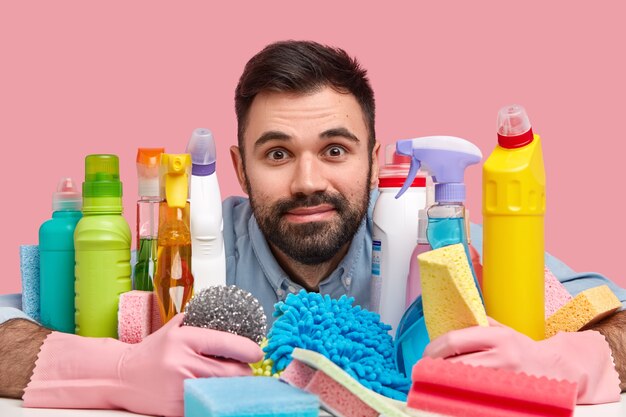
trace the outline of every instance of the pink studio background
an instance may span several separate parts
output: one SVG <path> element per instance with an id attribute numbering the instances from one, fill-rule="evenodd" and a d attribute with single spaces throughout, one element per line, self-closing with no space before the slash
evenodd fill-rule
<path id="1" fill-rule="evenodd" d="M 0 293 L 20 292 L 18 245 L 37 242 L 38 226 L 51 215 L 51 195 L 62 175 L 83 181 L 84 156 L 90 153 L 119 154 L 124 191 L 125 216 L 134 230 L 136 189 L 135 156 L 139 146 L 165 146 L 168 152 L 183 152 L 190 133 L 196 126 L 212 128 L 218 143 L 218 171 L 223 197 L 240 193 L 227 149 L 237 141 L 233 99 L 235 85 L 246 61 L 266 44 L 281 39 L 310 39 L 341 47 L 356 56 L 368 70 L 377 98 L 377 136 L 384 145 L 401 138 L 445 133 L 464 137 L 476 143 L 487 157 L 495 145 L 495 118 L 503 104 L 518 103 L 525 105 L 535 129 L 543 138 L 548 182 L 547 249 L 579 271 L 596 270 L 626 286 L 622 253 L 626 224 L 619 209 L 623 184 L 624 101 L 626 94 L 626 62 L 623 58 L 626 8 L 619 1 L 595 2 L 434 2 L 406 5 L 383 2 L 370 9 L 365 2 L 260 2 L 228 5 L 211 2 L 86 2 L 72 1 L 41 2 L 25 1 L 0 3 L 0 137 L 2 148 L 1 260 Z M 480 222 L 481 168 L 472 166 L 467 173 L 472 219 Z"/>

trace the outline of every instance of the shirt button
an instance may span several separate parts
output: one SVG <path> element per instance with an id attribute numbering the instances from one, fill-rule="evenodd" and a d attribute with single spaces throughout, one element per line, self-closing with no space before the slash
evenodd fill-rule
<path id="1" fill-rule="evenodd" d="M 297 293 L 296 292 L 296 288 L 292 286 L 289 286 L 288 289 L 289 292 L 293 294 Z"/>
<path id="2" fill-rule="evenodd" d="M 280 289 L 279 288 L 276 292 L 279 298 L 282 298 L 283 297 L 285 293 L 284 290 Z"/>
<path id="3" fill-rule="evenodd" d="M 344 281 L 346 286 L 350 286 L 351 284 L 352 278 L 349 276 L 344 279 Z"/>

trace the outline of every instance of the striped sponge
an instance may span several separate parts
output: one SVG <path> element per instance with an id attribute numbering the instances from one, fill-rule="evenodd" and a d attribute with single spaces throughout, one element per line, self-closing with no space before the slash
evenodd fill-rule
<path id="1" fill-rule="evenodd" d="M 570 382 L 532 376 L 503 369 L 496 369 L 479 366 L 473 366 L 441 359 L 424 358 L 415 365 L 412 372 L 413 383 L 408 399 L 408 407 L 419 410 L 453 416 L 476 417 L 518 417 L 527 416 L 560 417 L 572 416 L 576 402 L 577 384 Z"/>
<path id="2" fill-rule="evenodd" d="M 545 293 L 545 318 L 546 320 L 562 307 L 570 301 L 572 297 L 564 286 L 558 280 L 546 266 L 544 273 Z"/>
<path id="3" fill-rule="evenodd" d="M 152 323 L 151 325 L 153 301 L 154 296 L 153 292 L 134 290 L 128 292 L 122 293 L 119 298 L 118 323 L 118 336 L 120 340 L 126 343 L 139 343 L 151 333 Z"/>
<path id="4" fill-rule="evenodd" d="M 603 285 L 588 289 L 580 293 L 546 320 L 546 328 L 545 332 L 546 339 L 561 331 L 568 332 L 574 332 L 599 321 L 611 314 L 623 306 L 607 285 Z"/>
<path id="5" fill-rule="evenodd" d="M 487 316 L 476 287 L 463 244 L 455 244 L 420 254 L 418 258 L 420 269 L 424 315 L 426 325 L 430 339 L 432 340 L 447 332 L 477 325 L 488 326 Z"/>
<path id="6" fill-rule="evenodd" d="M 376 417 L 380 415 L 387 417 L 409 417 L 406 413 L 406 403 L 390 399 L 367 389 L 330 360 L 319 353 L 308 350 L 296 348 L 293 352 L 293 360 L 282 374 L 281 379 L 308 392 L 319 396 L 323 408 L 333 415 L 344 417 Z"/>
<path id="7" fill-rule="evenodd" d="M 40 266 L 39 255 L 39 250 L 37 245 L 20 245 L 20 267 L 22 287 L 22 311 L 36 321 L 40 321 L 40 275 L 39 270 Z"/>
<path id="8" fill-rule="evenodd" d="M 308 293 L 303 290 L 298 294 L 289 294 L 285 301 L 276 304 L 274 314 L 277 318 L 268 335 L 268 345 L 264 349 L 267 358 L 274 362 L 273 373 L 283 370 L 291 362 L 293 349 L 297 347 L 312 350 L 327 357 L 366 387 L 385 396 L 404 401 L 410 385 L 410 380 L 397 371 L 394 356 L 393 340 L 388 333 L 390 326 L 380 322 L 379 315 L 352 305 L 354 299 L 343 296 L 338 300 L 316 293 Z"/>
<path id="9" fill-rule="evenodd" d="M 275 378 L 269 377 L 226 377 L 216 378 L 188 379 L 184 381 L 184 417 L 317 417 L 319 413 L 319 401 L 317 397 L 282 382 Z"/>

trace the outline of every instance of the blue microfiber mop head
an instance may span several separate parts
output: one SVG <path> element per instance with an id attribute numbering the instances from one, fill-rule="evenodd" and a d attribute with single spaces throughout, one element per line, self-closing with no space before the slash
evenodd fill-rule
<path id="1" fill-rule="evenodd" d="M 273 360 L 274 364 L 273 372 L 283 371 L 291 361 L 293 349 L 297 347 L 314 351 L 327 357 L 366 387 L 385 396 L 405 402 L 412 381 L 395 369 L 393 339 L 388 333 L 392 326 L 380 322 L 380 315 L 352 305 L 354 299 L 343 296 L 338 300 L 316 293 L 301 290 L 298 294 L 289 294 L 285 301 L 275 304 L 274 317 L 277 317 L 268 335 L 268 344 L 264 349 L 267 359 Z"/>

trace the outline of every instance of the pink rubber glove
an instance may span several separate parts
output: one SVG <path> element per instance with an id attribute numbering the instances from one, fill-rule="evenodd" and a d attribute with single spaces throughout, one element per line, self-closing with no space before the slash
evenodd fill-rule
<path id="1" fill-rule="evenodd" d="M 26 389 L 23 398 L 25 407 L 124 409 L 138 413 L 155 415 L 180 416 L 184 415 L 183 398 L 183 380 L 189 378 L 251 375 L 251 368 L 245 363 L 253 363 L 262 359 L 263 353 L 259 346 L 249 339 L 228 333 L 182 325 L 183 314 L 178 314 L 157 332 L 150 335 L 140 343 L 131 345 L 109 338 L 87 338 L 53 331 L 45 340 L 38 356 L 32 378 Z"/>
<path id="2" fill-rule="evenodd" d="M 578 383 L 577 404 L 595 404 L 620 401 L 619 377 L 615 369 L 610 348 L 604 337 L 598 331 L 568 332 L 561 332 L 551 338 L 541 341 L 535 341 L 525 335 L 505 326 L 490 318 L 490 327 L 478 326 L 449 332 L 432 341 L 425 350 L 423 355 L 434 358 L 443 358 L 476 366 L 482 366 L 494 368 L 503 368 L 517 372 L 522 372 L 532 375 L 567 380 Z"/>

